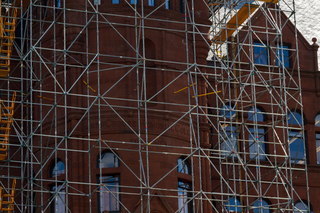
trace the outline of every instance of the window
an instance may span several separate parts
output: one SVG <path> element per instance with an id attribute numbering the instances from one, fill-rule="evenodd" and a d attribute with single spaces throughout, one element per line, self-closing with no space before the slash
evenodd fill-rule
<path id="1" fill-rule="evenodd" d="M 148 0 L 149 7 L 150 6 L 155 6 L 155 0 Z"/>
<path id="2" fill-rule="evenodd" d="M 119 0 L 112 0 L 112 4 L 119 4 Z"/>
<path id="3" fill-rule="evenodd" d="M 290 55 L 289 48 L 290 50 L 289 46 L 284 45 L 277 48 L 277 58 L 276 63 L 277 61 L 277 66 L 282 66 L 284 63 L 284 65 L 286 68 L 290 68 L 291 67 L 290 64 Z"/>
<path id="4" fill-rule="evenodd" d="M 318 114 L 317 116 L 316 114 L 315 121 L 315 125 L 316 127 L 320 127 L 320 114 Z"/>
<path id="5" fill-rule="evenodd" d="M 65 190 L 64 186 L 59 185 L 56 187 L 57 186 L 52 186 L 51 189 L 51 197 L 54 199 L 52 203 L 51 202 L 50 211 L 52 213 L 57 213 L 55 212 L 64 213 L 68 211 L 66 211 L 65 198 Z"/>
<path id="6" fill-rule="evenodd" d="M 177 170 L 179 173 L 190 174 L 191 174 L 190 171 L 190 166 L 188 161 L 187 160 L 183 161 L 185 159 L 181 157 L 180 157 L 177 162 L 178 168 L 177 166 Z"/>
<path id="7" fill-rule="evenodd" d="M 106 168 L 119 167 L 119 160 L 117 156 L 116 156 L 111 152 L 105 152 L 101 154 L 101 158 L 98 159 L 98 168 Z"/>
<path id="8" fill-rule="evenodd" d="M 320 134 L 318 133 L 316 133 L 316 146 L 317 160 L 317 164 L 320 164 Z"/>
<path id="9" fill-rule="evenodd" d="M 179 212 L 182 213 L 187 213 L 192 212 L 192 204 L 191 200 L 190 203 L 188 197 L 190 198 L 192 195 L 190 191 L 191 189 L 191 181 L 190 181 L 179 179 L 178 182 L 178 204 Z M 177 170 L 178 174 L 181 173 L 190 175 L 191 173 L 191 168 L 189 163 L 184 157 L 180 157 L 177 162 Z"/>
<path id="10" fill-rule="evenodd" d="M 61 6 L 61 0 L 55 0 L 55 6 L 56 8 L 60 8 Z"/>
<path id="11" fill-rule="evenodd" d="M 112 174 L 107 174 L 108 172 L 108 168 L 113 168 L 118 167 L 120 166 L 119 162 L 119 158 L 116 155 L 109 151 L 101 153 L 102 154 L 98 156 L 97 167 L 97 168 L 101 168 L 104 169 L 103 172 L 104 175 L 98 177 L 98 183 L 102 185 L 100 185 L 100 190 L 98 194 L 98 200 L 99 212 L 103 212 L 105 211 L 112 212 L 116 212 L 120 211 L 120 187 L 119 189 L 120 181 L 120 175 L 118 174 L 114 174 L 114 170 Z"/>
<path id="12" fill-rule="evenodd" d="M 133 4 L 138 4 L 138 0 L 130 0 L 130 3 Z"/>
<path id="13" fill-rule="evenodd" d="M 171 9 L 171 0 L 166 0 L 165 5 L 166 10 L 167 9 Z"/>
<path id="14" fill-rule="evenodd" d="M 185 9 L 185 6 L 184 1 L 186 0 L 179 0 L 180 10 L 180 12 L 184 14 L 185 10 L 184 12 Z"/>
<path id="15" fill-rule="evenodd" d="M 63 161 L 59 160 L 57 160 L 56 164 L 55 161 L 51 167 L 50 174 L 50 178 L 56 177 L 60 175 L 65 173 L 65 163 L 64 165 Z"/>
<path id="16" fill-rule="evenodd" d="M 191 208 L 192 202 L 187 202 L 189 201 L 188 198 L 189 197 L 191 196 L 191 193 L 189 193 L 191 189 L 191 184 L 185 181 L 179 180 L 178 183 L 178 203 L 179 213 L 187 213 L 192 212 Z"/>
<path id="17" fill-rule="evenodd" d="M 257 155 L 260 160 L 265 160 L 266 158 L 265 154 L 266 152 L 266 145 L 264 142 L 266 141 L 265 130 L 264 128 L 259 127 L 253 128 L 255 127 L 250 127 L 249 130 L 249 148 L 250 158 L 255 158 Z M 256 108 L 250 108 L 248 112 L 248 120 L 251 121 L 255 122 L 255 124 L 259 122 L 263 122 L 265 121 L 265 117 L 263 113 L 260 109 Z"/>
<path id="18" fill-rule="evenodd" d="M 264 65 L 268 65 L 269 64 L 268 57 L 268 51 L 267 47 L 263 44 L 259 42 L 254 42 L 254 59 L 256 64 Z"/>
<path id="19" fill-rule="evenodd" d="M 269 213 L 272 211 L 269 209 L 269 205 L 267 201 L 263 199 L 259 199 L 261 200 L 256 200 L 253 205 L 254 209 L 253 207 L 253 213 Z"/>
<path id="20" fill-rule="evenodd" d="M 308 204 L 304 203 L 306 202 L 299 202 L 301 201 L 295 203 L 297 204 L 294 205 L 294 209 L 293 213 L 303 213 L 301 212 L 309 213 L 310 211 L 309 207 L 308 209 Z"/>
<path id="21" fill-rule="evenodd" d="M 229 213 L 230 212 L 238 212 L 240 213 L 241 211 L 241 205 L 240 201 L 236 198 L 232 197 L 234 198 L 228 198 L 230 199 L 226 200 L 226 202 L 225 206 Z"/>
<path id="22" fill-rule="evenodd" d="M 230 105 L 226 105 L 221 108 L 219 113 L 223 118 L 221 129 L 220 149 L 225 152 L 222 153 L 222 155 L 228 156 L 234 151 L 238 151 L 238 147 L 237 138 L 238 137 L 236 125 L 231 123 L 230 121 L 236 118 L 236 114 L 235 112 Z"/>
<path id="23" fill-rule="evenodd" d="M 304 156 L 305 144 L 302 131 L 294 130 L 289 130 L 289 145 L 291 161 L 292 163 L 303 164 L 304 164 L 306 160 Z M 294 125 L 303 125 L 303 122 L 301 114 L 299 112 L 295 111 L 296 112 L 289 112 L 288 119 L 288 124 L 289 126 Z"/>

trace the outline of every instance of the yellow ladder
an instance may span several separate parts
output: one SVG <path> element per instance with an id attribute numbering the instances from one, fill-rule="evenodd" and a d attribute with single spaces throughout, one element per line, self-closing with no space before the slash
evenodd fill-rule
<path id="1" fill-rule="evenodd" d="M 11 193 L 7 194 L 2 194 L 2 187 L 0 187 L 0 208 L 1 212 L 6 212 L 13 213 L 14 209 L 14 200 L 16 184 L 16 179 L 14 179 L 12 184 Z"/>
<path id="2" fill-rule="evenodd" d="M 14 92 L 13 95 L 11 104 L 7 105 L 9 106 L 1 107 L 0 110 L 1 115 L 0 120 L 0 125 L 1 123 L 0 132 L 0 161 L 2 161 L 6 159 L 8 154 L 8 146 L 10 133 L 13 121 L 14 107 L 15 102 L 16 98 L 16 92 Z M 0 104 L 2 105 L 2 100 L 0 100 Z"/>

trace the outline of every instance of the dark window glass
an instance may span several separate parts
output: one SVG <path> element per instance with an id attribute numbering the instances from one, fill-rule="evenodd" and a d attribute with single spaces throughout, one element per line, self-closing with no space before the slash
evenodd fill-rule
<path id="1" fill-rule="evenodd" d="M 108 152 L 104 152 L 106 153 L 101 154 L 101 157 L 99 161 L 98 159 L 98 168 L 106 168 L 119 167 L 119 161 L 118 157 L 113 154 L 114 153 Z"/>
<path id="2" fill-rule="evenodd" d="M 290 68 L 291 66 L 290 67 L 290 62 L 289 58 L 290 58 L 289 46 L 287 46 L 283 45 L 285 46 L 280 46 L 277 50 L 277 58 L 276 63 L 277 61 L 277 66 L 282 66 L 283 62 L 286 68 Z"/>
<path id="3" fill-rule="evenodd" d="M 180 5 L 180 12 L 183 13 L 184 13 L 185 8 L 184 1 L 185 0 L 180 0 L 179 7 Z"/>
<path id="4" fill-rule="evenodd" d="M 264 65 L 268 65 L 269 64 L 268 59 L 268 50 L 266 46 L 265 45 L 258 42 L 255 42 L 254 45 L 254 59 L 256 64 Z"/>
<path id="5" fill-rule="evenodd" d="M 120 182 L 120 176 L 118 175 L 106 175 L 108 176 L 103 176 L 100 178 L 99 176 L 99 183 L 103 183 L 103 184 L 100 188 L 100 193 L 99 191 L 98 196 L 99 212 L 105 212 L 105 211 L 109 212 L 113 212 L 120 211 L 120 196 L 119 192 L 120 192 L 119 188 Z"/>

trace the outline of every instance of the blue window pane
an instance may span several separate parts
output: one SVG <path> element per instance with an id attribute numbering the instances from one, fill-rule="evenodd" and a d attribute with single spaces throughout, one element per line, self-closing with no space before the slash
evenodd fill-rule
<path id="1" fill-rule="evenodd" d="M 149 6 L 155 6 L 155 0 L 148 0 Z"/>
<path id="2" fill-rule="evenodd" d="M 222 137 L 221 140 L 221 150 L 225 151 L 227 151 L 222 153 L 223 155 L 228 156 L 233 152 L 231 151 L 238 151 L 237 135 L 236 127 L 235 126 L 231 127 L 230 125 L 226 124 L 225 123 L 221 132 Z M 233 156 L 232 154 L 231 156 Z"/>
<path id="3" fill-rule="evenodd" d="M 138 4 L 138 0 L 130 0 L 130 3 L 133 4 Z"/>
<path id="4" fill-rule="evenodd" d="M 236 113 L 232 108 L 230 105 L 227 105 L 223 106 L 220 110 L 220 112 L 218 113 L 226 119 L 234 119 L 236 117 Z"/>
<path id="5" fill-rule="evenodd" d="M 288 124 L 291 125 L 303 125 L 304 122 L 303 122 L 301 114 L 299 112 L 295 111 L 296 112 L 289 112 L 288 115 Z"/>
<path id="6" fill-rule="evenodd" d="M 320 114 L 318 114 L 315 118 L 315 125 L 316 127 L 320 127 Z"/>
<path id="7" fill-rule="evenodd" d="M 55 177 L 65 173 L 65 165 L 60 159 L 55 166 L 53 168 L 51 172 L 51 177 Z"/>
<path id="8" fill-rule="evenodd" d="M 305 203 L 301 202 L 297 202 L 294 206 L 295 207 L 293 213 L 298 213 L 305 212 L 303 213 L 308 213 L 311 211 L 308 209 L 308 205 Z"/>
<path id="9" fill-rule="evenodd" d="M 191 212 L 191 206 L 192 202 L 189 202 L 187 205 L 188 199 L 188 191 L 192 190 L 191 189 L 191 184 L 187 182 L 183 181 L 179 181 L 178 184 L 178 206 L 180 210 L 179 212 L 183 213 L 187 213 Z"/>
<path id="10" fill-rule="evenodd" d="M 268 62 L 268 51 L 265 45 L 264 45 L 260 43 L 255 42 L 254 45 L 254 59 L 256 64 L 266 65 L 270 64 Z"/>
<path id="11" fill-rule="evenodd" d="M 99 200 L 99 206 L 100 212 L 109 211 L 120 211 L 120 194 L 119 196 L 120 189 L 119 187 L 120 179 L 119 175 L 109 175 L 107 176 L 102 176 L 102 178 L 99 178 L 99 183 L 103 183 L 104 185 L 100 187 Z"/>
<path id="12" fill-rule="evenodd" d="M 290 131 L 289 134 L 289 141 L 290 153 L 291 161 L 292 163 L 303 164 L 305 163 L 304 154 L 305 143 L 304 142 L 302 132 L 296 131 Z"/>
<path id="13" fill-rule="evenodd" d="M 187 160 L 183 161 L 183 158 L 179 158 L 177 162 L 178 168 L 177 166 L 177 171 L 181 173 L 190 174 L 190 166 Z"/>
<path id="14" fill-rule="evenodd" d="M 240 212 L 242 211 L 241 209 L 241 205 L 239 200 L 235 198 L 232 198 L 228 200 L 225 205 L 227 209 L 230 213 L 232 211 L 236 212 Z"/>
<path id="15" fill-rule="evenodd" d="M 256 109 L 252 107 L 252 108 L 249 109 L 248 114 L 248 120 L 253 121 L 262 121 L 266 120 L 264 118 L 263 112 L 259 109 L 258 108 Z"/>
<path id="16" fill-rule="evenodd" d="M 55 0 L 55 7 L 60 8 L 61 6 L 61 0 Z"/>
<path id="17" fill-rule="evenodd" d="M 254 128 L 249 128 L 249 146 L 250 158 L 253 158 L 257 156 L 258 154 L 258 158 L 261 160 L 265 160 L 266 158 L 267 157 L 263 155 L 266 153 L 265 146 L 266 148 L 265 139 L 265 132 L 264 128 L 259 128 L 255 130 Z"/>
<path id="18" fill-rule="evenodd" d="M 106 153 L 101 154 L 101 158 L 99 162 L 98 168 L 106 168 L 119 167 L 119 160 L 113 153 L 109 152 L 104 152 Z"/>
<path id="19" fill-rule="evenodd" d="M 238 2 L 237 0 L 235 7 L 234 5 L 234 9 L 239 9 L 245 5 L 247 2 L 248 4 L 248 0 L 239 0 Z M 249 3 L 253 3 L 254 0 L 250 0 Z"/>
<path id="20" fill-rule="evenodd" d="M 265 200 L 261 199 L 260 200 L 256 200 L 253 205 L 254 206 L 253 211 L 253 213 L 270 213 L 269 205 L 268 204 Z"/>
<path id="21" fill-rule="evenodd" d="M 112 4 L 119 4 L 119 1 L 121 0 L 112 0 Z"/>
<path id="22" fill-rule="evenodd" d="M 316 146 L 317 160 L 317 164 L 320 164 L 320 135 L 318 132 L 316 135 Z"/>
<path id="23" fill-rule="evenodd" d="M 290 62 L 289 58 L 290 58 L 289 50 L 289 46 L 280 46 L 277 50 L 277 58 L 276 63 L 277 61 L 277 66 L 282 66 L 283 62 L 285 67 L 290 68 Z"/>
<path id="24" fill-rule="evenodd" d="M 170 3 L 171 5 L 170 0 L 167 0 L 165 3 L 165 8 L 167 9 L 171 9 L 170 5 Z"/>

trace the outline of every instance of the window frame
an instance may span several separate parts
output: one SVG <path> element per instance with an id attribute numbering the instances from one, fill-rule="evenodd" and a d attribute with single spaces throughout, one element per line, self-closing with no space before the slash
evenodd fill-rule
<path id="1" fill-rule="evenodd" d="M 257 65 L 269 65 L 270 63 L 270 56 L 269 51 L 270 53 L 268 46 L 268 42 L 261 43 L 260 41 L 254 41 L 253 43 L 253 47 L 254 63 Z M 262 49 L 262 51 L 257 52 L 258 49 Z M 265 57 L 262 57 L 263 56 Z"/>
<path id="2" fill-rule="evenodd" d="M 268 158 L 264 155 L 268 153 L 268 148 L 267 144 L 268 138 L 266 132 L 266 128 L 264 127 L 259 127 L 255 128 L 254 124 L 256 123 L 258 124 L 262 124 L 266 122 L 266 120 L 265 111 L 259 107 L 255 107 L 257 108 L 255 110 L 254 107 L 250 107 L 247 114 L 248 116 L 248 121 L 253 122 L 252 125 L 248 124 L 248 134 L 249 148 L 248 150 L 250 154 L 249 155 L 250 159 L 252 159 L 256 157 L 257 156 L 256 152 L 257 153 L 259 154 L 261 149 L 263 149 L 263 155 L 259 155 L 259 159 L 264 161 Z M 260 149 L 255 142 L 256 138 L 257 138 L 260 143 Z"/>
<path id="3" fill-rule="evenodd" d="M 281 50 L 283 53 L 287 52 L 288 56 L 285 56 L 284 54 L 284 67 L 287 68 L 292 68 L 291 57 L 291 53 L 290 48 L 291 50 L 291 44 L 289 44 L 284 43 L 281 45 L 282 44 L 278 44 L 276 47 L 276 66 L 282 67 L 282 64 L 280 63 L 282 60 Z"/>
<path id="4" fill-rule="evenodd" d="M 101 167 L 102 169 L 107 168 L 116 168 L 120 167 L 120 161 L 117 155 L 116 155 L 112 152 L 109 150 L 105 151 L 102 151 L 101 154 L 98 155 L 97 160 L 97 168 L 101 168 L 100 167 L 102 163 L 103 156 L 107 154 L 112 154 L 114 159 L 112 160 L 114 160 L 113 163 L 114 166 L 112 167 L 107 167 L 109 166 L 103 167 Z M 117 162 L 115 162 L 115 159 L 117 159 Z M 116 165 L 117 163 L 117 167 Z"/>
<path id="5" fill-rule="evenodd" d="M 307 141 L 306 132 L 303 131 L 293 130 L 289 128 L 288 131 L 288 145 L 291 163 L 296 164 L 304 164 L 308 163 L 308 156 Z M 304 126 L 305 124 L 305 120 L 303 119 L 304 117 L 300 110 L 289 110 L 287 117 L 288 121 L 287 120 L 288 124 L 289 127 L 300 126 Z M 301 144 L 303 145 L 302 150 L 303 158 L 302 156 L 298 157 L 299 156 L 299 152 L 301 148 Z M 295 146 L 291 145 L 294 143 Z M 295 144 L 299 143 L 297 146 Z M 298 138 L 298 143 L 297 141 Z M 305 149 L 305 154 L 304 152 Z"/>
<path id="6" fill-rule="evenodd" d="M 181 207 L 180 213 L 191 213 L 192 211 L 192 201 L 188 198 L 192 197 L 191 188 L 192 190 L 192 182 L 187 181 L 182 179 L 178 179 L 178 211 Z M 181 204 L 181 199 L 180 194 L 183 193 L 182 199 L 182 203 Z M 182 184 L 186 187 L 182 187 L 181 185 Z M 187 203 L 186 206 L 185 205 L 184 207 L 185 203 Z"/>
<path id="7" fill-rule="evenodd" d="M 110 211 L 106 209 L 101 212 L 107 211 L 111 213 L 116 212 L 120 212 L 122 211 L 121 204 L 121 182 L 121 178 L 120 174 L 105 174 L 100 176 L 99 175 L 97 176 L 97 180 L 98 184 L 101 184 L 100 179 L 101 176 L 101 178 L 110 176 L 111 177 L 117 177 L 118 179 L 118 181 L 113 181 L 113 183 L 118 183 L 117 187 L 113 187 L 116 188 L 117 188 L 116 192 L 116 196 L 117 195 L 119 196 L 117 197 L 119 201 L 116 200 L 107 190 L 106 193 L 108 195 L 115 200 L 116 205 L 118 205 L 119 210 L 110 210 Z M 97 211 L 100 212 L 101 204 L 101 199 L 103 199 L 103 194 L 101 198 L 100 195 L 101 197 L 100 193 L 104 193 L 102 190 L 102 186 L 100 186 L 100 190 L 98 190 L 97 194 L 97 198 L 98 206 Z M 109 206 L 112 206 L 112 204 L 110 198 L 109 199 Z M 103 183 L 109 183 L 107 182 L 102 182 L 103 185 L 106 185 Z M 110 180 L 109 184 L 111 182 Z"/>
<path id="8" fill-rule="evenodd" d="M 156 6 L 156 0 L 148 0 L 148 6 Z"/>

